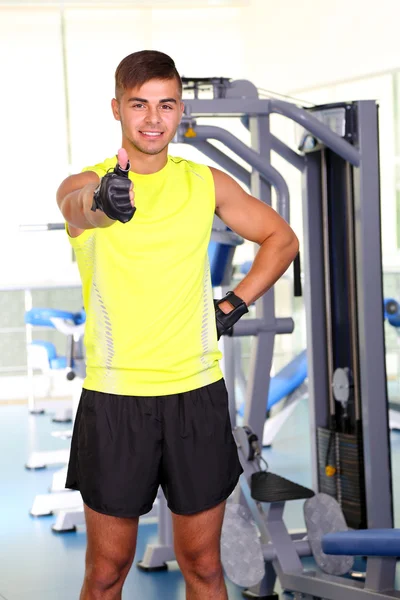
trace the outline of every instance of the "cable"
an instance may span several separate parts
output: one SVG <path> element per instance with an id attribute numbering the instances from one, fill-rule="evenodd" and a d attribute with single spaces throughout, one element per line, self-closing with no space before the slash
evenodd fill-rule
<path id="1" fill-rule="evenodd" d="M 269 97 L 279 97 L 294 101 L 299 102 L 302 104 L 307 104 L 311 106 L 317 106 L 313 102 L 303 99 L 296 98 L 292 96 L 285 94 L 283 94 L 269 90 L 266 90 L 262 88 L 257 88 L 260 94 Z"/>
<path id="2" fill-rule="evenodd" d="M 277 93 L 279 92 L 273 92 L 273 91 L 258 87 L 257 90 L 259 91 L 260 95 L 260 96 L 273 97 L 278 97 L 283 98 L 294 101 L 299 102 L 302 104 L 307 104 L 311 106 L 317 106 L 313 103 L 307 100 L 296 98 L 288 95 Z"/>

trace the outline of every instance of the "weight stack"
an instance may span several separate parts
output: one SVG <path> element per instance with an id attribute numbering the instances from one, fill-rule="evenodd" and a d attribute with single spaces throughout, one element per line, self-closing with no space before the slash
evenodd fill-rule
<path id="1" fill-rule="evenodd" d="M 318 428 L 317 434 L 318 454 L 318 471 L 319 491 L 335 498 L 340 504 L 347 523 L 350 528 L 358 529 L 367 528 L 367 519 L 363 451 L 362 433 L 352 434 L 336 433 L 324 428 Z M 328 477 L 325 470 L 328 464 L 336 467 L 336 475 Z"/>

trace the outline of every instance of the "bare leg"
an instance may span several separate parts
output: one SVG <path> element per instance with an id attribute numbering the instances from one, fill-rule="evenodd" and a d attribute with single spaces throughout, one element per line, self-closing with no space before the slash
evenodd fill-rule
<path id="1" fill-rule="evenodd" d="M 174 541 L 176 557 L 186 582 L 186 600 L 228 600 L 220 557 L 220 539 L 225 507 L 225 502 L 216 507 L 194 515 L 184 516 L 173 514 Z"/>
<path id="2" fill-rule="evenodd" d="M 105 515 L 96 512 L 85 506 L 85 514 L 87 529 L 87 539 L 86 566 L 84 583 L 79 600 L 121 600 L 122 587 L 133 562 L 136 546 L 138 519 L 118 518 Z"/>

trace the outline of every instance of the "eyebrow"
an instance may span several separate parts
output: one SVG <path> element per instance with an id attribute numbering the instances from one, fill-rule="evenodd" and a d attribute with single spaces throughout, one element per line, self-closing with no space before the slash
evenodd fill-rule
<path id="1" fill-rule="evenodd" d="M 129 102 L 135 101 L 143 103 L 147 103 L 150 102 L 146 99 L 141 98 L 137 97 L 132 97 L 128 99 L 128 103 Z M 177 103 L 175 99 L 173 98 L 166 98 L 159 100 L 159 102 L 160 104 L 169 102 L 177 104 L 175 103 Z"/>

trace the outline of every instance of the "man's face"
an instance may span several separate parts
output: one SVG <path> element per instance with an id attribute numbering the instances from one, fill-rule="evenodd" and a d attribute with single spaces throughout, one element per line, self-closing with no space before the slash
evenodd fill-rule
<path id="1" fill-rule="evenodd" d="M 178 85 L 176 79 L 163 80 L 157 79 L 152 79 L 141 86 L 125 91 L 119 101 L 113 98 L 112 105 L 114 117 L 121 122 L 123 135 L 132 145 L 145 154 L 157 154 L 166 148 L 174 136 L 182 117 L 184 105 L 181 101 Z"/>

